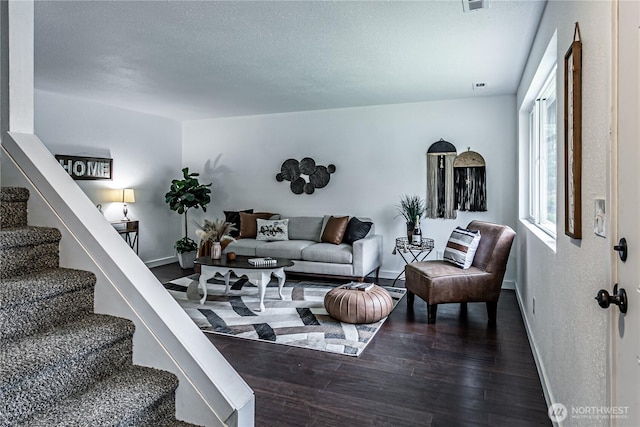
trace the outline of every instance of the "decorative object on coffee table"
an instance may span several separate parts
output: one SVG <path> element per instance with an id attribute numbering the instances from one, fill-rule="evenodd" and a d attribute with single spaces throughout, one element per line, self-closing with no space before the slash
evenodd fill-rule
<path id="1" fill-rule="evenodd" d="M 222 250 L 220 242 L 212 242 L 211 254 L 211 258 L 215 260 L 215 259 L 219 259 L 221 258 Z"/>
<path id="2" fill-rule="evenodd" d="M 325 295 L 324 300 L 325 310 L 334 318 L 343 322 L 357 324 L 376 322 L 389 315 L 394 306 L 392 299 L 388 291 L 381 287 L 376 285 L 368 286 L 368 284 L 360 283 L 361 284 L 349 284 L 335 288 Z M 357 289 L 358 285 L 366 286 L 362 289 Z"/>
<path id="3" fill-rule="evenodd" d="M 281 167 L 281 171 L 276 176 L 276 180 L 279 182 L 286 180 L 291 182 L 290 186 L 291 190 L 294 194 L 312 194 L 318 188 L 323 188 L 330 182 L 330 175 L 336 171 L 335 165 L 331 164 L 327 166 L 316 165 L 316 162 L 311 158 L 307 157 L 298 162 L 296 159 L 288 159 L 284 161 Z M 308 176 L 308 181 L 304 177 Z"/>
<path id="4" fill-rule="evenodd" d="M 236 240 L 230 235 L 236 228 L 229 222 L 217 219 L 211 221 L 204 219 L 204 225 L 196 224 L 199 228 L 196 233 L 200 239 L 200 246 L 211 244 L 211 259 L 220 259 L 222 252 L 222 246 Z"/>
<path id="5" fill-rule="evenodd" d="M 456 219 L 454 184 L 454 176 L 453 163 L 457 155 L 457 151 L 454 145 L 447 141 L 441 139 L 430 146 L 427 152 L 427 218 L 433 218 Z"/>

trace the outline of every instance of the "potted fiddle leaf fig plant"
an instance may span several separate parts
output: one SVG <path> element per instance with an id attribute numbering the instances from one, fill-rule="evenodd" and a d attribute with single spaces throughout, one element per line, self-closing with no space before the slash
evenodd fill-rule
<path id="1" fill-rule="evenodd" d="M 188 168 L 182 169 L 183 179 L 172 179 L 170 189 L 165 195 L 165 201 L 169 205 L 170 209 L 184 216 L 184 237 L 176 242 L 175 247 L 180 265 L 184 269 L 193 268 L 197 249 L 197 243 L 188 237 L 188 224 L 187 215 L 190 208 L 196 209 L 201 208 L 206 213 L 206 207 L 211 201 L 210 196 L 211 190 L 208 188 L 213 184 L 201 184 L 198 179 L 199 173 L 190 173 Z"/>

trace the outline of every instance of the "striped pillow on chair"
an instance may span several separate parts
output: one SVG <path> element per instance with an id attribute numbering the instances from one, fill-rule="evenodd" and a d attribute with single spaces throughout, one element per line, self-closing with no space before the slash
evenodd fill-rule
<path id="1" fill-rule="evenodd" d="M 475 231 L 464 229 L 460 227 L 456 227 L 453 231 L 447 243 L 444 253 L 444 260 L 464 269 L 468 269 L 472 265 L 476 250 L 478 246 L 481 236 L 479 231 Z"/>

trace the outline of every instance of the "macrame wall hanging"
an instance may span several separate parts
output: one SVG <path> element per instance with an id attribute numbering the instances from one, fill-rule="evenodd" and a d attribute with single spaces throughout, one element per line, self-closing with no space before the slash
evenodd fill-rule
<path id="1" fill-rule="evenodd" d="M 456 218 L 454 191 L 454 180 L 453 163 L 457 154 L 456 148 L 450 143 L 442 139 L 432 144 L 427 151 L 427 218 L 439 218 L 452 219 Z"/>
<path id="2" fill-rule="evenodd" d="M 486 211 L 486 167 L 484 158 L 478 153 L 470 150 L 470 147 L 467 152 L 462 153 L 456 157 L 453 163 L 455 186 L 455 203 L 456 209 L 463 211 Z"/>

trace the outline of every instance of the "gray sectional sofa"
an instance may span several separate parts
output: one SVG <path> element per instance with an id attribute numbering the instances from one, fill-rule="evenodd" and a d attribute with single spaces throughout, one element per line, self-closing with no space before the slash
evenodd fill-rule
<path id="1" fill-rule="evenodd" d="M 373 224 L 365 237 L 355 241 L 351 244 L 343 243 L 337 244 L 321 242 L 322 231 L 328 217 L 295 217 L 279 216 L 283 219 L 288 219 L 288 240 L 280 241 L 265 241 L 252 238 L 240 238 L 228 245 L 225 249 L 225 253 L 234 252 L 238 255 L 264 257 L 288 258 L 294 261 L 294 266 L 286 268 L 286 272 L 326 276 L 336 276 L 361 280 L 374 271 L 377 279 L 382 257 L 382 235 L 375 235 L 375 228 Z M 366 218 L 357 218 L 361 221 L 373 222 Z"/>

